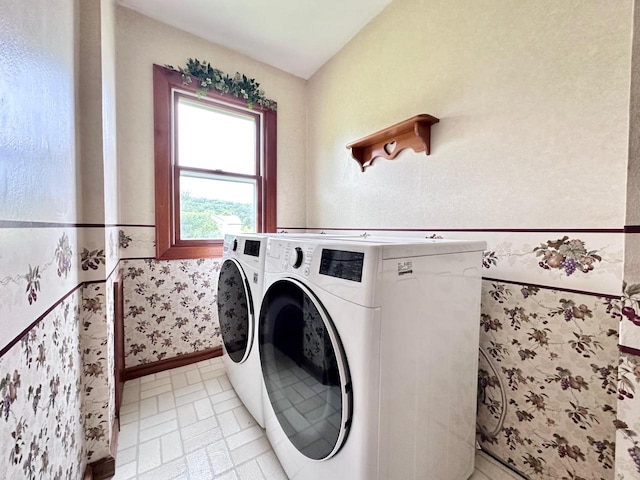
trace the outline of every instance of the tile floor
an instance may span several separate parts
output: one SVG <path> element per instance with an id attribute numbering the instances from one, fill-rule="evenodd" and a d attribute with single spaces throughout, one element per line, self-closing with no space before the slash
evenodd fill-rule
<path id="1" fill-rule="evenodd" d="M 121 411 L 121 429 L 119 437 L 115 480 L 171 480 L 175 479 L 194 480 L 288 480 L 270 446 L 263 430 L 259 427 L 239 400 L 229 382 L 220 357 L 129 381 L 125 384 Z M 470 480 L 519 480 L 490 458 L 480 455 L 477 459 L 477 468 Z"/>

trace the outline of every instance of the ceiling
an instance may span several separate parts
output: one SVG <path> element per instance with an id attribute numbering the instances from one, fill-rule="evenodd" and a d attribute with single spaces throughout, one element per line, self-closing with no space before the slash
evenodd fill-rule
<path id="1" fill-rule="evenodd" d="M 360 30 L 393 0 L 170 0 L 117 0 L 119 4 L 137 11 L 147 16 L 186 31 L 303 78 L 307 79 L 335 54 Z"/>

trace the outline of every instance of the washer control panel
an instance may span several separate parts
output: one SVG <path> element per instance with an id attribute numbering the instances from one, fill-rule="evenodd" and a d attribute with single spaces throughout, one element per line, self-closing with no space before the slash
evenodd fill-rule
<path id="1" fill-rule="evenodd" d="M 299 245 L 301 246 L 294 246 L 290 243 L 286 243 L 284 246 L 284 253 L 282 256 L 281 266 L 282 270 L 287 271 L 289 270 L 296 271 L 307 276 L 310 274 L 310 267 L 313 257 L 315 246 Z"/>

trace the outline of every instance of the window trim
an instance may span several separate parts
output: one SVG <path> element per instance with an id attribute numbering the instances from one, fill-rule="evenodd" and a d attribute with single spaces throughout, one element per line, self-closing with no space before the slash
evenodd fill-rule
<path id="1" fill-rule="evenodd" d="M 181 73 L 153 64 L 154 132 L 155 196 L 156 241 L 156 258 L 164 260 L 217 257 L 222 256 L 223 240 L 177 240 L 176 235 L 175 208 L 176 204 L 177 186 L 175 182 L 178 169 L 173 163 L 172 145 L 173 130 L 172 126 L 173 90 L 183 91 L 193 94 L 197 93 L 198 87 L 193 84 L 183 85 Z M 262 114 L 262 184 L 257 187 L 257 232 L 276 232 L 277 221 L 277 116 L 275 111 L 255 105 L 252 111 Z M 205 97 L 234 106 L 246 109 L 246 101 L 232 96 L 210 90 Z"/>

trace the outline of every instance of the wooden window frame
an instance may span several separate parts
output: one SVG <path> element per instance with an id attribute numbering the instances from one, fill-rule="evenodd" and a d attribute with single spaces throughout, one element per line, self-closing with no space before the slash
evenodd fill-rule
<path id="1" fill-rule="evenodd" d="M 173 101 L 177 102 L 180 91 L 190 95 L 197 94 L 198 84 L 183 84 L 181 73 L 158 65 L 153 65 L 155 191 L 156 245 L 156 258 L 165 260 L 218 257 L 222 256 L 223 240 L 179 240 L 179 194 L 177 182 L 181 167 L 174 165 L 173 152 Z M 261 162 L 255 176 L 243 176 L 249 178 L 256 179 L 257 212 L 256 225 L 258 232 L 275 232 L 277 224 L 277 116 L 275 111 L 263 107 L 255 106 L 247 113 L 262 117 L 261 139 L 257 138 L 262 150 L 257 162 Z M 246 102 L 233 96 L 210 90 L 205 96 L 211 99 L 229 106 L 247 110 Z M 232 174 L 233 177 L 243 177 L 242 174 Z"/>

